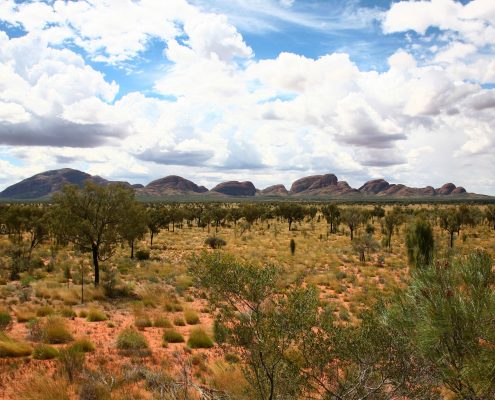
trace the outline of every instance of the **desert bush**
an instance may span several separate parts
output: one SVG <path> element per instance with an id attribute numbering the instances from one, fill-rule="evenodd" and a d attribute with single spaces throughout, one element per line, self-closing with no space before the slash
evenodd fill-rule
<path id="1" fill-rule="evenodd" d="M 222 322 L 219 318 L 215 318 L 213 326 L 214 337 L 215 341 L 219 344 L 221 344 L 225 343 L 228 337 L 228 330 L 226 326 Z"/>
<path id="2" fill-rule="evenodd" d="M 86 318 L 88 315 L 88 311 L 86 310 L 82 310 L 80 311 L 78 316 L 81 318 Z"/>
<path id="3" fill-rule="evenodd" d="M 65 320 L 60 317 L 52 317 L 54 316 L 46 318 L 48 319 L 41 324 L 41 340 L 46 343 L 54 344 L 58 344 L 67 343 L 73 340 L 73 338 L 71 334 L 67 328 Z"/>
<path id="4" fill-rule="evenodd" d="M 141 249 L 139 250 L 137 250 L 135 254 L 136 259 L 142 261 L 151 259 L 150 258 L 150 252 L 149 250 Z"/>
<path id="5" fill-rule="evenodd" d="M 36 314 L 32 311 L 28 309 L 18 309 L 15 311 L 15 315 L 18 322 L 21 323 L 27 322 L 36 318 Z"/>
<path id="6" fill-rule="evenodd" d="M 169 319 L 165 317 L 159 316 L 160 317 L 156 317 L 154 321 L 154 325 L 155 327 L 166 328 L 172 328 L 172 324 Z"/>
<path id="7" fill-rule="evenodd" d="M 294 255 L 295 254 L 296 244 L 293 238 L 292 240 L 291 238 L 290 243 L 290 249 L 291 255 Z"/>
<path id="8" fill-rule="evenodd" d="M 215 237 L 207 237 L 209 238 L 205 239 L 205 245 L 206 245 L 213 249 L 217 249 L 222 247 L 226 245 L 227 244 L 225 240 L 221 238 Z"/>
<path id="9" fill-rule="evenodd" d="M 43 317 L 51 315 L 55 312 L 53 308 L 49 306 L 40 306 L 36 312 L 36 315 L 39 317 Z"/>
<path id="10" fill-rule="evenodd" d="M 195 325 L 199 324 L 200 320 L 199 316 L 198 315 L 195 311 L 191 310 L 186 310 L 184 313 L 184 317 L 187 324 L 191 325 Z"/>
<path id="11" fill-rule="evenodd" d="M 111 392 L 109 388 L 102 383 L 87 379 L 85 379 L 81 384 L 79 390 L 79 400 L 111 400 Z"/>
<path id="12" fill-rule="evenodd" d="M 134 324 L 139 330 L 143 330 L 148 327 L 152 327 L 154 325 L 148 315 L 142 315 L 135 318 Z"/>
<path id="13" fill-rule="evenodd" d="M 90 308 L 87 315 L 87 321 L 92 322 L 99 322 L 107 320 L 107 315 L 102 311 L 95 308 Z"/>
<path id="14" fill-rule="evenodd" d="M 29 356 L 32 352 L 32 348 L 26 343 L 17 341 L 9 337 L 4 333 L 0 331 L 0 358 L 13 357 L 20 357 Z"/>
<path id="15" fill-rule="evenodd" d="M 44 360 L 53 359 L 57 357 L 58 355 L 58 351 L 56 348 L 49 345 L 43 344 L 39 344 L 34 347 L 33 354 L 33 358 L 39 360 Z"/>
<path id="16" fill-rule="evenodd" d="M 76 348 L 71 346 L 61 349 L 59 352 L 58 358 L 62 372 L 66 375 L 68 380 L 72 383 L 79 374 L 83 369 L 84 364 L 85 360 L 85 353 L 80 351 Z"/>
<path id="17" fill-rule="evenodd" d="M 6 310 L 0 310 L 0 331 L 5 331 L 11 323 L 12 321 L 12 319 L 9 312 Z"/>
<path id="18" fill-rule="evenodd" d="M 163 335 L 163 339 L 165 343 L 180 343 L 184 342 L 184 338 L 182 334 L 172 329 L 166 329 Z"/>
<path id="19" fill-rule="evenodd" d="M 68 307 L 63 307 L 59 312 L 60 315 L 66 318 L 74 318 L 77 316 L 75 312 L 72 308 Z"/>
<path id="20" fill-rule="evenodd" d="M 89 338 L 82 338 L 77 340 L 70 346 L 74 349 L 80 352 L 86 353 L 89 352 L 93 352 L 95 349 L 95 345 L 91 342 Z"/>
<path id="21" fill-rule="evenodd" d="M 33 376 L 27 377 L 18 390 L 18 400 L 70 400 L 67 385 L 65 381 L 61 379 L 55 379 L 47 375 L 37 374 Z"/>
<path id="22" fill-rule="evenodd" d="M 174 325 L 177 326 L 185 326 L 186 324 L 183 318 L 179 316 L 178 316 L 174 318 Z"/>
<path id="23" fill-rule="evenodd" d="M 142 334 L 135 330 L 131 328 L 126 328 L 118 334 L 117 343 L 117 348 L 120 350 L 131 351 L 135 351 L 148 350 L 149 346 L 147 340 Z"/>
<path id="24" fill-rule="evenodd" d="M 198 348 L 210 348 L 214 346 L 214 344 L 212 340 L 208 335 L 203 329 L 199 327 L 191 331 L 189 338 L 187 342 L 188 346 L 193 349 Z"/>

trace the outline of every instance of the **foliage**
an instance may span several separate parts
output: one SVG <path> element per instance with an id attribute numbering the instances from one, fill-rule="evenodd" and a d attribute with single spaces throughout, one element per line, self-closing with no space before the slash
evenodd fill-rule
<path id="1" fill-rule="evenodd" d="M 138 250 L 137 250 L 135 255 L 137 260 L 142 261 L 148 260 L 150 257 L 150 250 L 140 249 Z"/>
<path id="2" fill-rule="evenodd" d="M 98 322 L 105 321 L 108 319 L 106 314 L 102 311 L 98 309 L 94 308 L 90 308 L 87 314 L 86 318 L 88 322 Z"/>
<path id="3" fill-rule="evenodd" d="M 169 343 L 179 343 L 184 342 L 184 338 L 182 334 L 179 332 L 172 329 L 166 329 L 163 334 L 163 338 L 164 342 Z"/>
<path id="4" fill-rule="evenodd" d="M 199 316 L 195 311 L 191 310 L 186 310 L 184 313 L 184 317 L 187 324 L 191 325 L 195 325 L 200 323 L 200 320 Z"/>
<path id="5" fill-rule="evenodd" d="M 65 320 L 59 317 L 53 316 L 49 316 L 46 320 L 41 326 L 41 340 L 46 343 L 54 344 L 58 344 L 67 343 L 73 340 L 73 338 L 67 327 Z"/>
<path id="6" fill-rule="evenodd" d="M 34 347 L 33 353 L 33 357 L 34 359 L 43 360 L 53 359 L 58 357 L 58 351 L 55 347 L 45 344 L 39 344 Z"/>
<path id="7" fill-rule="evenodd" d="M 148 343 L 146 339 L 142 334 L 135 330 L 130 328 L 127 328 L 119 333 L 117 340 L 117 348 L 121 350 L 129 350 L 133 351 L 140 350 L 145 350 L 149 348 Z"/>
<path id="8" fill-rule="evenodd" d="M 213 340 L 209 336 L 202 328 L 199 327 L 192 330 L 189 336 L 187 343 L 189 347 L 194 349 L 201 348 L 210 348 L 214 346 Z"/>
<path id="9" fill-rule="evenodd" d="M 0 331 L 0 358 L 11 357 L 20 357 L 29 356 L 32 352 L 32 348 L 26 343 L 20 342 L 10 338 L 5 333 Z"/>
<path id="10" fill-rule="evenodd" d="M 12 318 L 7 310 L 1 310 L 0 308 L 0 332 L 3 331 L 5 331 L 11 323 L 12 322 Z"/>
<path id="11" fill-rule="evenodd" d="M 95 346 L 91 341 L 89 338 L 82 338 L 77 340 L 71 345 L 71 347 L 80 352 L 86 353 L 95 351 Z"/>
<path id="12" fill-rule="evenodd" d="M 205 239 L 205 245 L 206 245 L 213 249 L 216 249 L 224 247 L 226 245 L 226 241 L 224 239 L 216 237 L 207 237 L 209 238 Z"/>
<path id="13" fill-rule="evenodd" d="M 67 377 L 67 378 L 71 384 L 74 381 L 82 371 L 84 365 L 85 359 L 85 353 L 81 352 L 75 347 L 70 346 L 60 349 L 58 356 L 59 363 L 62 371 Z"/>
<path id="14" fill-rule="evenodd" d="M 420 267 L 430 265 L 433 259 L 434 243 L 433 231 L 431 225 L 426 221 L 422 219 L 417 219 L 409 228 L 406 237 L 406 243 L 409 263 L 419 268 Z"/>

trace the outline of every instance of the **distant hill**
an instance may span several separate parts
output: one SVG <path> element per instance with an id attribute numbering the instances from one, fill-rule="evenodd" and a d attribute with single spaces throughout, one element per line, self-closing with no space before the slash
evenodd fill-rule
<path id="1" fill-rule="evenodd" d="M 100 185 L 106 185 L 112 182 L 98 176 L 94 176 L 78 170 L 67 168 L 54 170 L 44 172 L 23 180 L 7 188 L 0 193 L 0 198 L 7 199 L 26 200 L 41 199 L 50 197 L 55 193 L 60 191 L 65 184 L 73 184 L 82 187 L 86 181 L 91 181 Z M 128 182 L 118 182 L 125 185 L 131 186 Z"/>
<path id="2" fill-rule="evenodd" d="M 257 189 L 251 181 L 230 181 L 220 183 L 210 190 L 182 177 L 175 175 L 168 176 L 155 180 L 144 186 L 140 184 L 131 185 L 127 182 L 119 182 L 134 189 L 138 197 L 145 198 L 165 198 L 170 197 L 177 198 L 193 196 L 204 199 L 245 197 L 250 198 L 259 197 L 287 199 L 291 198 L 300 199 L 350 198 L 367 200 L 387 198 L 394 199 L 492 199 L 492 197 L 467 192 L 464 188 L 451 183 L 447 183 L 436 189 L 431 186 L 420 188 L 409 187 L 403 184 L 391 184 L 383 179 L 376 179 L 368 181 L 358 189 L 351 187 L 346 181 L 341 181 L 333 174 L 326 174 L 303 177 L 294 181 L 289 191 L 281 184 L 273 185 L 261 190 Z M 102 185 L 106 185 L 117 182 L 107 180 L 98 176 L 93 176 L 84 172 L 68 168 L 48 171 L 33 176 L 6 188 L 0 195 L 0 199 L 7 200 L 40 200 L 49 198 L 66 184 L 74 184 L 82 187 L 87 180 Z"/>

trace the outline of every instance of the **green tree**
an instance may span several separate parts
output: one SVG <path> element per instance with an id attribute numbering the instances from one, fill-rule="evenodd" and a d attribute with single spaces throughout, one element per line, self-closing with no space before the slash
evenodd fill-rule
<path id="1" fill-rule="evenodd" d="M 99 262 L 106 260 L 112 256 L 117 244 L 123 241 L 122 230 L 125 225 L 129 209 L 135 206 L 134 191 L 122 185 L 112 184 L 105 186 L 100 186 L 87 181 L 83 189 L 73 185 L 65 185 L 61 192 L 54 195 L 54 222 L 56 226 L 55 232 L 63 241 L 74 243 L 81 251 L 91 251 L 94 271 L 94 282 L 97 287 L 100 281 L 100 273 Z"/>
<path id="2" fill-rule="evenodd" d="M 492 225 L 492 226 L 495 231 L 495 205 L 488 205 L 485 211 L 485 217 L 490 225 Z"/>
<path id="3" fill-rule="evenodd" d="M 276 211 L 276 215 L 280 216 L 280 217 L 285 219 L 288 223 L 289 231 L 291 230 L 292 224 L 294 222 L 303 220 L 305 216 L 306 212 L 305 207 L 299 204 L 293 203 L 282 203 L 277 207 Z"/>
<path id="4" fill-rule="evenodd" d="M 147 209 L 146 216 L 146 224 L 148 229 L 150 233 L 150 246 L 153 246 L 153 242 L 154 236 L 158 234 L 164 226 L 165 218 L 164 214 L 162 209 L 158 207 L 151 207 Z"/>
<path id="5" fill-rule="evenodd" d="M 455 233 L 459 233 L 461 227 L 462 221 L 460 213 L 454 209 L 442 209 L 439 214 L 440 220 L 440 225 L 442 229 L 446 230 L 449 234 L 449 245 L 452 249 L 454 245 L 454 237 Z"/>
<path id="6" fill-rule="evenodd" d="M 392 239 L 393 234 L 395 229 L 399 227 L 404 221 L 404 215 L 402 211 L 399 207 L 394 207 L 392 210 L 386 213 L 383 221 L 383 225 L 385 229 L 385 242 L 389 250 L 391 249 Z"/>
<path id="7" fill-rule="evenodd" d="M 363 214 L 360 208 L 354 206 L 350 206 L 342 210 L 341 216 L 342 222 L 348 226 L 350 233 L 350 238 L 352 242 L 354 236 L 354 232 L 357 228 L 357 227 L 363 223 Z"/>
<path id="8" fill-rule="evenodd" d="M 404 294 L 389 310 L 388 318 L 396 321 L 396 325 L 403 327 L 403 334 L 407 336 L 417 354 L 418 362 L 431 370 L 431 375 L 436 381 L 436 385 L 446 387 L 460 400 L 486 400 L 495 398 L 495 294 L 493 287 L 495 280 L 492 258 L 486 252 L 476 251 L 468 256 L 457 259 L 453 263 L 442 262 L 416 269 L 413 273 L 411 284 Z"/>
<path id="9" fill-rule="evenodd" d="M 416 219 L 407 230 L 406 239 L 406 243 L 409 263 L 416 266 L 418 268 L 425 265 L 430 265 L 433 259 L 434 245 L 434 241 L 433 230 L 429 222 L 423 219 Z"/>
<path id="10" fill-rule="evenodd" d="M 321 211 L 329 226 L 329 232 L 332 233 L 336 233 L 338 226 L 340 222 L 341 213 L 339 208 L 336 203 L 331 203 L 321 208 Z"/>
<path id="11" fill-rule="evenodd" d="M 148 229 L 146 222 L 146 216 L 147 218 L 146 209 L 142 205 L 136 202 L 128 209 L 126 213 L 127 215 L 125 220 L 122 225 L 121 230 L 122 238 L 126 241 L 130 248 L 130 259 L 134 258 L 134 248 L 136 240 L 142 239 L 146 233 Z"/>

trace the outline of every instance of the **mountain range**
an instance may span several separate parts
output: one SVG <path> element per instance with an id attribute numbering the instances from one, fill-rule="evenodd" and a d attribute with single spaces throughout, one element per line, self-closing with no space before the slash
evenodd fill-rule
<path id="1" fill-rule="evenodd" d="M 462 187 L 458 187 L 452 183 L 447 183 L 439 188 L 428 186 L 421 188 L 409 187 L 403 184 L 391 184 L 383 179 L 370 180 L 359 188 L 352 188 L 346 181 L 341 181 L 333 174 L 318 175 L 303 177 L 293 182 L 289 190 L 282 184 L 273 185 L 261 190 L 256 188 L 251 181 L 230 181 L 220 183 L 210 190 L 182 177 L 173 175 L 155 180 L 144 186 L 139 184 L 133 185 L 127 182 L 110 181 L 98 176 L 93 176 L 84 172 L 68 168 L 39 173 L 10 186 L 0 193 L 0 199 L 9 200 L 27 200 L 48 199 L 56 192 L 60 191 L 65 184 L 74 184 L 82 187 L 87 180 L 100 185 L 107 185 L 113 183 L 119 183 L 134 189 L 138 197 L 145 198 L 156 198 L 188 196 L 236 197 L 297 198 L 329 198 L 340 197 L 367 198 L 380 197 L 403 198 L 484 198 L 488 196 L 469 193 Z"/>

